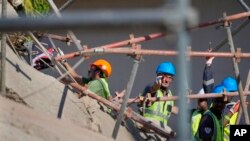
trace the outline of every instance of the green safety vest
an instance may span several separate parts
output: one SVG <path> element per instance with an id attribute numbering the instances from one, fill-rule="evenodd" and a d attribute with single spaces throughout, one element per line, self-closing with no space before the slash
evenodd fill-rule
<path id="1" fill-rule="evenodd" d="M 213 134 L 212 141 L 223 141 L 223 134 L 222 121 L 219 121 L 215 115 L 209 110 L 208 110 L 203 114 L 205 115 L 209 115 L 213 118 L 214 124 L 214 129 Z"/>
<path id="2" fill-rule="evenodd" d="M 238 114 L 238 112 L 237 112 L 235 113 L 234 113 L 230 119 L 229 123 L 225 126 L 227 127 L 224 127 L 224 141 L 229 141 L 230 139 L 230 125 L 235 125 L 237 120 Z"/>
<path id="3" fill-rule="evenodd" d="M 108 83 L 106 79 L 104 78 L 99 78 L 101 79 L 93 80 L 92 80 L 88 82 L 88 86 L 89 90 L 106 99 L 110 98 L 108 97 L 111 96 L 109 89 Z"/>
<path id="4" fill-rule="evenodd" d="M 154 102 L 151 106 L 147 107 L 144 108 L 143 116 L 148 119 L 150 119 L 156 121 L 160 121 L 163 125 L 167 125 L 168 119 L 169 119 L 171 114 L 171 110 L 174 105 L 174 101 L 161 101 L 157 102 Z M 162 97 L 164 96 L 162 91 L 161 90 L 157 90 L 156 95 L 158 97 Z M 168 94 L 168 96 L 172 96 L 172 93 L 169 89 Z M 169 107 L 171 108 L 168 108 Z"/>

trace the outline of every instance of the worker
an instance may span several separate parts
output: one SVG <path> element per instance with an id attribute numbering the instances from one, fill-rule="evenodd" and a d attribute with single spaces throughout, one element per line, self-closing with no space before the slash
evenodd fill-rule
<path id="1" fill-rule="evenodd" d="M 227 102 L 228 102 L 227 96 L 225 96 L 221 98 L 217 98 L 213 99 L 213 102 L 209 110 L 205 111 L 202 116 L 198 130 L 198 133 L 200 140 L 205 141 L 225 141 L 225 136 L 224 138 L 225 130 L 224 132 L 226 126 L 225 123 L 228 122 L 223 113 L 223 111 Z M 222 94 L 223 91 L 227 91 L 225 86 L 222 84 L 215 86 L 212 92 L 215 94 Z M 230 112 L 226 115 L 237 113 L 239 109 L 239 100 L 230 110 Z"/>
<path id="2" fill-rule="evenodd" d="M 198 98 L 197 108 L 193 109 L 191 113 L 191 126 L 192 140 L 199 140 L 197 135 L 198 129 L 202 115 L 203 115 L 203 113 L 209 109 L 209 103 L 212 103 L 205 98 L 204 99 L 203 98 L 199 99 Z M 198 95 L 199 94 L 211 93 L 213 89 L 214 85 L 214 81 L 212 67 L 211 67 L 214 57 L 209 57 L 211 58 L 206 58 L 206 62 L 203 73 L 203 84 L 202 82 L 203 88 L 199 91 Z"/>
<path id="3" fill-rule="evenodd" d="M 106 99 L 111 101 L 112 97 L 110 93 L 109 87 L 107 79 L 108 78 L 110 77 L 112 70 L 111 65 L 107 60 L 101 59 L 99 59 L 90 64 L 90 67 L 88 71 L 88 77 L 83 77 L 76 73 L 76 72 L 70 65 L 67 61 L 63 60 L 62 62 L 69 73 L 74 79 L 75 81 L 66 77 L 62 79 L 62 82 L 71 86 L 78 89 L 80 87 L 78 86 L 87 88 L 92 92 Z M 91 128 L 95 131 L 100 132 L 104 132 L 100 130 L 105 128 L 106 127 L 102 127 L 102 123 L 100 120 L 100 116 L 99 112 L 100 110 L 105 112 L 109 114 L 111 114 L 111 109 L 110 109 L 101 103 L 92 99 L 88 97 L 84 97 L 82 98 L 85 106 L 91 118 L 92 122 L 92 126 Z M 61 55 L 63 55 L 62 52 Z"/>
<path id="4" fill-rule="evenodd" d="M 200 123 L 201 118 L 204 112 L 208 110 L 211 103 L 208 99 L 198 99 L 198 108 L 193 110 L 192 111 L 191 122 L 191 126 L 192 136 L 193 140 L 197 140 L 197 133 L 198 127 Z M 206 61 L 206 64 L 203 73 L 203 89 L 200 90 L 199 94 L 210 93 L 211 93 L 214 85 L 214 80 L 213 76 L 212 67 L 211 67 L 214 57 L 208 57 Z M 228 113 L 224 115 L 226 119 L 224 121 L 224 126 L 228 126 L 225 128 L 224 138 L 229 138 L 229 128 L 228 130 L 229 124 L 231 125 L 236 123 L 238 112 L 232 113 L 227 111 L 223 113 Z M 238 89 L 237 83 L 235 79 L 234 78 L 229 76 L 230 77 L 225 77 L 221 83 L 225 88 L 227 92 L 236 92 Z M 238 107 L 239 106 L 239 102 L 235 103 L 235 101 L 233 105 L 234 107 Z M 228 100 L 231 101 L 231 99 Z"/>
<path id="5" fill-rule="evenodd" d="M 64 65 L 69 72 L 72 77 L 77 81 L 75 82 L 67 80 L 69 81 L 66 83 L 71 83 L 71 85 L 75 85 L 72 83 L 77 83 L 83 86 L 87 86 L 89 90 L 104 98 L 108 100 L 112 100 L 112 96 L 111 96 L 108 83 L 107 78 L 110 77 L 112 70 L 111 66 L 109 62 L 103 59 L 99 59 L 90 64 L 90 68 L 88 72 L 88 77 L 83 77 L 76 73 L 69 64 L 70 63 L 64 62 Z M 66 82 L 66 80 L 63 81 Z"/>
<path id="6" fill-rule="evenodd" d="M 155 83 L 151 86 L 146 88 L 146 90 L 143 95 L 147 97 L 158 97 L 171 96 L 173 95 L 170 89 L 169 88 L 173 81 L 176 74 L 176 70 L 174 65 L 170 62 L 164 62 L 159 64 L 156 70 L 156 79 Z M 174 101 L 169 101 L 151 102 L 147 100 L 139 104 L 142 116 L 150 120 L 158 125 L 163 128 L 167 127 L 167 124 L 172 112 L 176 114 L 177 114 L 177 110 L 178 111 L 176 107 L 174 107 Z M 146 140 L 154 139 L 152 140 L 162 139 L 166 140 L 166 138 L 164 138 L 158 135 L 153 132 L 146 130 L 144 132 Z"/>
<path id="7" fill-rule="evenodd" d="M 229 100 L 229 102 L 230 100 L 233 106 L 228 112 L 227 109 L 229 109 L 228 107 L 225 112 L 228 113 L 224 115 L 224 141 L 229 141 L 230 135 L 230 128 L 229 130 L 230 125 L 235 125 L 237 120 L 238 114 L 238 112 L 240 104 L 239 99 L 236 103 L 232 101 L 232 96 Z M 222 83 L 225 87 L 228 92 L 236 92 L 238 91 L 238 87 L 237 82 L 234 77 L 229 76 L 225 78 L 224 78 L 222 82 Z"/>

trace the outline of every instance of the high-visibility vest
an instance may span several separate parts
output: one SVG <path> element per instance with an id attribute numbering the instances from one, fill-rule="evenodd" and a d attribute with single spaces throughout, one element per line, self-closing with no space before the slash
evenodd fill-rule
<path id="1" fill-rule="evenodd" d="M 143 116 L 148 119 L 150 119 L 154 121 L 158 121 L 162 124 L 166 126 L 171 114 L 171 110 L 174 105 L 174 101 L 160 101 L 158 102 L 154 102 L 151 106 L 147 107 L 144 108 Z M 157 90 L 156 95 L 158 97 L 162 97 L 164 96 L 162 91 L 161 90 Z M 169 89 L 168 94 L 168 96 L 172 96 L 172 93 Z"/>
<path id="2" fill-rule="evenodd" d="M 104 78 L 99 78 L 101 79 L 93 80 L 89 81 L 88 84 L 90 88 L 91 91 L 91 87 L 100 87 L 101 84 L 102 88 L 102 91 L 97 91 L 99 92 L 93 91 L 94 92 L 100 96 L 101 96 L 106 99 L 110 98 L 108 97 L 111 96 L 109 89 L 108 83 L 106 79 Z M 92 86 L 90 85 L 95 85 L 93 86 Z M 98 86 L 94 86 L 96 85 Z"/>
<path id="3" fill-rule="evenodd" d="M 235 125 L 237 120 L 238 114 L 238 112 L 234 113 L 230 119 L 229 123 L 228 123 L 224 129 L 224 141 L 229 141 L 230 139 L 230 125 Z"/>
<path id="4" fill-rule="evenodd" d="M 208 115 L 212 117 L 214 124 L 214 129 L 213 134 L 212 141 L 223 141 L 223 133 L 224 135 L 222 125 L 222 121 L 219 121 L 215 115 L 209 110 L 208 110 L 202 115 Z"/>
<path id="5" fill-rule="evenodd" d="M 200 122 L 203 112 L 201 110 L 197 109 L 192 113 L 191 122 L 191 129 L 192 137 L 192 141 L 197 141 L 201 139 L 199 139 L 198 130 Z"/>

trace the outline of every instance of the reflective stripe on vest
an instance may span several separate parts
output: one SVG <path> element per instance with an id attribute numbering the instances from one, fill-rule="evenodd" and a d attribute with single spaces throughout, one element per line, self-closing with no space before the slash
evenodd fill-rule
<path id="1" fill-rule="evenodd" d="M 171 110 L 174 104 L 174 101 L 158 101 L 160 102 L 155 102 L 149 107 L 145 107 L 144 111 L 144 115 L 143 116 L 149 119 L 156 120 L 154 121 L 159 121 L 163 123 L 163 125 L 167 125 L 168 119 L 169 119 L 171 114 Z M 157 90 L 156 94 L 158 98 L 159 97 L 163 97 L 163 94 L 161 90 Z M 170 90 L 168 92 L 168 96 L 172 96 L 172 94 Z M 170 107 L 170 108 L 167 107 L 171 106 Z"/>

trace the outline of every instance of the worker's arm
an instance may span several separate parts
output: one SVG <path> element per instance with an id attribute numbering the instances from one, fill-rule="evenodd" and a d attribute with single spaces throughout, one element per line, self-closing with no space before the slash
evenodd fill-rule
<path id="1" fill-rule="evenodd" d="M 203 73 L 203 88 L 205 93 L 211 93 L 214 86 L 214 80 L 212 68 L 211 66 L 212 62 L 209 60 L 214 58 L 211 58 L 207 60 Z"/>
<path id="2" fill-rule="evenodd" d="M 239 101 L 235 103 L 230 109 L 227 114 L 224 115 L 224 121 L 223 119 L 224 122 L 223 124 L 225 128 L 230 122 L 231 117 L 239 111 L 240 101 Z M 237 121 L 232 121 L 235 122 Z"/>
<path id="3" fill-rule="evenodd" d="M 76 72 L 70 65 L 68 62 L 64 61 L 63 64 L 68 71 L 69 72 L 69 76 L 70 74 L 76 81 L 78 83 L 81 85 L 84 85 L 84 83 L 82 79 L 82 78 L 83 77 L 76 73 Z"/>

